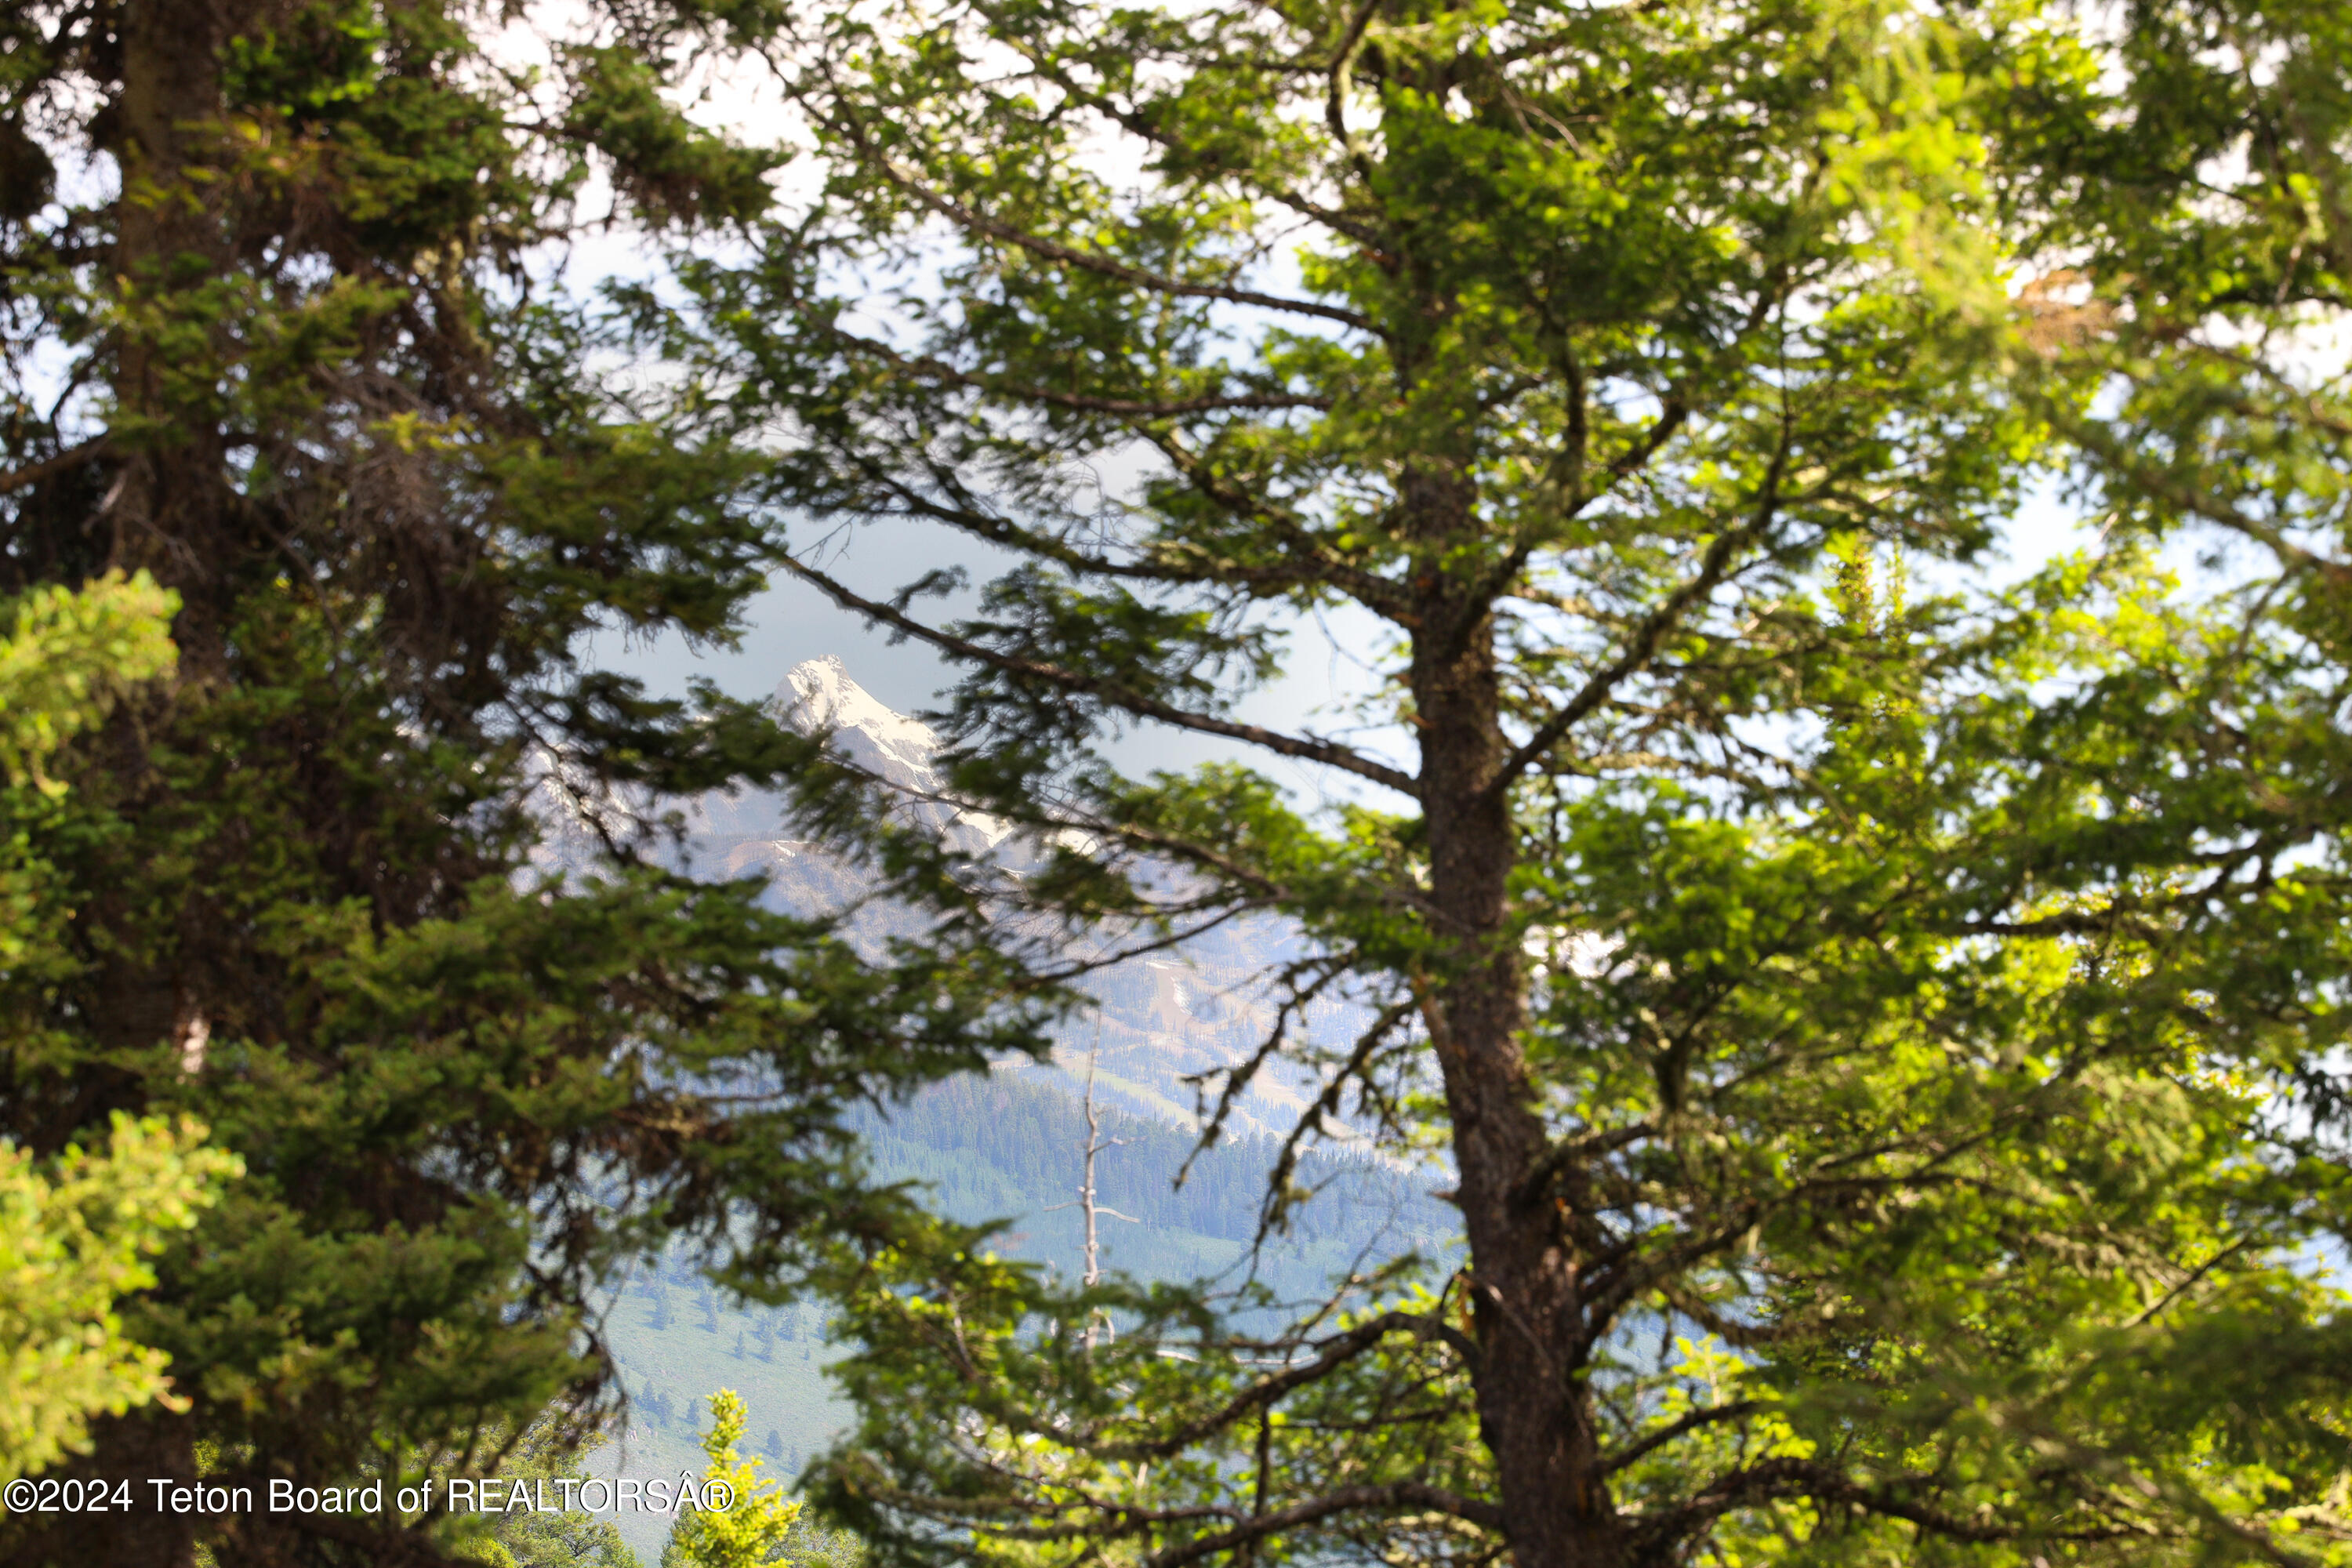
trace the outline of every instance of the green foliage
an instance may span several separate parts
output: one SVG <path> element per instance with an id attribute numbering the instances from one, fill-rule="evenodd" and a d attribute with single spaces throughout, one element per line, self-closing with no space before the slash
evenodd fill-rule
<path id="1" fill-rule="evenodd" d="M 479 1536 L 461 1548 L 471 1560 L 497 1564 L 499 1568 L 639 1568 L 640 1560 L 623 1539 L 616 1524 L 582 1509 L 510 1509 L 493 1516 L 478 1516 L 466 1521 L 477 1528 Z M 558 1500 L 564 1495 L 552 1482 L 587 1479 L 581 1460 L 593 1447 L 580 1444 L 550 1423 L 525 1435 L 500 1468 L 501 1480 L 529 1482 L 534 1499 L 542 1491 Z"/>
<path id="2" fill-rule="evenodd" d="M 56 791 L 41 775 L 41 763 L 69 738 L 100 720 L 110 701 L 129 686 L 167 671 L 174 655 L 165 630 L 173 601 L 142 574 L 127 582 L 118 573 L 73 590 L 56 584 L 33 589 L 17 599 L 0 655 L 0 765 L 15 786 L 32 779 Z"/>
<path id="3" fill-rule="evenodd" d="M 87 1452 L 89 1417 L 157 1402 L 185 1406 L 170 1390 L 169 1355 L 124 1336 L 118 1300 L 155 1282 L 152 1258 L 173 1234 L 188 1228 L 241 1167 L 235 1156 L 203 1147 L 204 1130 L 189 1120 L 134 1119 L 115 1113 L 101 1154 L 71 1143 L 52 1162 L 0 1142 L 0 1481 L 45 1468 L 68 1453 Z M 173 651 L 164 630 L 173 602 L 149 580 L 109 575 L 73 591 L 58 584 L 30 591 L 16 601 L 0 650 L 0 767 L 5 770 L 6 847 L 0 858 L 0 963 L 23 974 L 55 973 L 68 909 L 57 907 L 51 870 L 29 854 L 33 825 L 56 807 L 64 786 L 44 776 L 43 765 L 68 738 L 100 721 L 108 704 L 131 685 L 169 669 Z"/>
<path id="4" fill-rule="evenodd" d="M 135 684 L 168 671 L 175 656 L 165 628 L 174 602 L 142 574 L 131 580 L 110 574 L 72 590 L 58 584 L 31 590 L 14 602 L 12 622 L 0 647 L 0 768 L 5 771 L 6 845 L 0 852 L 0 963 L 24 976 L 51 976 L 64 962 L 64 931 L 73 911 L 58 896 L 54 871 L 33 847 L 36 828 L 55 818 L 65 786 L 46 775 L 45 765 L 66 740 L 100 721 L 110 703 Z"/>
<path id="5" fill-rule="evenodd" d="M 43 638 L 99 637 L 57 593 L 112 568 L 170 590 L 177 671 L 68 744 L 11 797 L 16 853 L 53 920 L 31 959 L 0 969 L 0 1133 L 39 1161 L 102 1136 L 114 1115 L 198 1120 L 247 1174 L 154 1262 L 155 1283 L 120 1309 L 128 1336 L 171 1357 L 186 1408 L 98 1422 L 81 1473 L 245 1484 L 415 1483 L 429 1461 L 494 1468 L 551 1404 L 575 1436 L 615 1402 L 590 1305 L 619 1263 L 673 1237 L 771 1297 L 786 1291 L 821 1232 L 895 1230 L 908 1205 L 864 1177 L 845 1117 L 1002 1049 L 1032 1050 L 1060 1000 L 992 948 L 946 856 L 912 840 L 887 851 L 939 928 L 934 941 L 856 950 L 826 921 L 779 915 L 752 883 L 696 883 L 674 868 L 667 796 L 739 784 L 782 790 L 820 826 L 864 820 L 854 778 L 754 710 L 708 690 L 669 700 L 587 660 L 595 631 L 728 644 L 761 577 L 769 526 L 745 489 L 763 460 L 688 386 L 620 374 L 635 326 L 557 275 L 563 247 L 610 231 L 662 247 L 718 242 L 763 206 L 775 156 L 692 124 L 679 89 L 711 47 L 749 48 L 775 24 L 675 6 L 601 6 L 540 18 L 541 69 L 508 68 L 528 23 L 465 3 L 31 5 L 0 20 L 0 266 L 10 280 L 0 324 L 0 582 Z M 146 1493 L 130 1514 L 0 1521 L 0 1556 L 26 1563 L 184 1562 L 205 1545 L 272 1559 L 415 1560 L 457 1528 L 431 1519 L 155 1516 Z M 1 742 L 38 741 L 38 710 L 10 704 Z M 108 653 L 134 672 L 162 646 L 152 630 Z"/>
<path id="6" fill-rule="evenodd" d="M 853 1532 L 824 1526 L 804 1510 L 797 1517 L 772 1561 L 788 1563 L 798 1568 L 861 1568 L 866 1558 L 864 1544 Z"/>
<path id="7" fill-rule="evenodd" d="M 185 1405 L 170 1392 L 169 1356 L 125 1338 L 115 1305 L 121 1298 L 155 1283 L 151 1258 L 170 1234 L 194 1225 L 198 1211 L 215 1200 L 221 1182 L 240 1173 L 236 1157 L 204 1148 L 200 1128 L 117 1117 L 103 1155 L 71 1145 L 46 1173 L 25 1153 L 0 1144 L 0 1343 L 6 1347 L 5 1368 L 0 1368 L 0 1481 L 45 1468 L 68 1453 L 88 1451 L 87 1419 L 100 1411 L 116 1415 L 153 1401 Z"/>
<path id="8" fill-rule="evenodd" d="M 887 1562 L 1515 1561 L 1522 1568 L 1696 1561 L 2039 1563 L 2344 1561 L 2345 1301 L 2306 1261 L 2346 1234 L 2342 1043 L 2347 838 L 2341 353 L 2345 33 L 2324 7 L 2139 6 L 2105 29 L 2054 5 L 1444 4 L 1115 6 L 1067 0 L 836 11 L 781 66 L 824 182 L 748 262 L 683 267 L 692 299 L 629 297 L 691 381 L 751 428 L 793 430 L 762 493 L 810 522 L 791 568 L 849 608 L 961 662 L 951 778 L 963 803 L 1030 830 L 1037 864 L 994 884 L 1005 930 L 1082 929 L 1090 952 L 1274 910 L 1302 940 L 1266 976 L 1281 1025 L 1215 1091 L 1279 1069 L 1317 1081 L 1294 1150 L 1347 1121 L 1448 1184 L 1469 1244 L 1460 1272 L 1347 1280 L 1271 1336 L 1203 1290 L 1058 1283 L 953 1224 L 837 1258 L 858 1424 L 812 1483 Z M 924 618 L 935 576 L 880 589 L 819 564 L 814 542 L 845 524 L 954 529 L 1014 556 L 961 620 Z M 1244 701 L 1326 613 L 1374 660 L 1355 739 L 1244 722 Z M 2004 520 L 2075 480 L 2105 532 L 2020 583 L 1980 569 Z M 1122 778 L 1097 742 L 1130 722 L 1211 736 L 1268 766 Z M 2242 548 L 2190 586 L 2163 574 L 2153 543 L 2210 524 Z M 1330 786 L 1309 811 L 1274 763 Z M 1288 1217 L 1288 1159 L 1265 1218 Z"/>
<path id="9" fill-rule="evenodd" d="M 765 1563 L 792 1561 L 782 1554 L 802 1514 L 802 1504 L 783 1499 L 778 1481 L 760 1475 L 763 1461 L 757 1456 L 738 1453 L 747 1426 L 744 1403 L 732 1390 L 719 1389 L 710 1398 L 712 1424 L 701 1445 L 710 1462 L 698 1484 L 704 1496 L 716 1485 L 730 1500 L 726 1508 L 688 1506 L 681 1511 L 662 1554 L 662 1568 L 757 1568 Z"/>

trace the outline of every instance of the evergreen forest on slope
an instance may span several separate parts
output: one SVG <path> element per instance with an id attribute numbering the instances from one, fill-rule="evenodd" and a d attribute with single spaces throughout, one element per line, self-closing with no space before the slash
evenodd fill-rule
<path id="1" fill-rule="evenodd" d="M 1322 1188 L 1283 1238 L 1252 1255 L 1273 1150 L 1264 1138 L 1222 1143 L 1194 1161 L 1180 1190 L 1174 1181 L 1197 1147 L 1188 1130 L 1113 1110 L 1104 1113 L 1098 1136 L 1119 1141 L 1100 1156 L 1099 1202 L 1138 1223 L 1102 1222 L 1104 1267 L 1175 1284 L 1213 1278 L 1234 1290 L 1255 1279 L 1280 1304 L 1318 1300 L 1332 1276 L 1369 1270 L 1416 1249 L 1440 1258 L 1456 1246 L 1457 1219 L 1409 1175 L 1341 1155 L 1313 1161 L 1303 1179 Z M 595 1472 L 667 1476 L 699 1468 L 696 1437 L 708 1425 L 709 1394 L 725 1386 L 745 1396 L 757 1449 L 780 1474 L 795 1475 L 835 1436 L 849 1414 L 824 1381 L 829 1326 L 817 1305 L 740 1310 L 714 1291 L 686 1258 L 670 1258 L 639 1274 L 608 1309 L 605 1325 L 632 1401 L 624 1441 L 594 1459 Z M 1087 1133 L 1082 1103 L 1067 1083 L 1005 1074 L 939 1085 L 864 1129 L 879 1174 L 922 1183 L 943 1212 L 966 1222 L 1010 1221 L 1000 1249 L 1071 1274 L 1080 1267 L 1082 1221 L 1074 1205 Z M 621 1519 L 622 1533 L 648 1563 L 656 1557 L 669 1521 L 650 1517 Z"/>

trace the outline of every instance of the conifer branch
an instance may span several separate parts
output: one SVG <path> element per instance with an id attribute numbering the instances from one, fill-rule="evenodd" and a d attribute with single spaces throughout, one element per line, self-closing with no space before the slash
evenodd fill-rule
<path id="1" fill-rule="evenodd" d="M 1801 1458 L 1785 1457 L 1764 1459 L 1728 1473 L 1681 1505 L 1644 1522 L 1640 1533 L 1650 1549 L 1644 1559 L 1663 1560 L 1675 1545 L 1725 1513 L 1762 1501 L 1801 1497 L 1913 1524 L 1923 1531 L 1964 1543 L 1989 1544 L 2019 1539 L 2030 1532 L 2012 1523 L 1980 1516 L 1962 1516 L 1906 1496 L 1897 1485 L 1865 1486 L 1830 1466 Z M 2121 1526 L 2104 1526 L 2091 1529 L 2032 1531 L 2041 1538 L 2089 1544 L 2147 1533 Z M 1921 1485 L 1934 1485 L 1931 1478 L 1920 1477 Z"/>
<path id="2" fill-rule="evenodd" d="M 1095 90 L 1046 57 L 1023 49 L 1032 68 L 1078 103 L 1091 109 L 1139 138 L 1181 156 L 1189 163 L 1250 180 L 1254 189 L 1272 202 L 1375 251 L 1380 247 L 1375 232 L 1348 214 L 1309 199 L 1286 187 L 1264 181 L 1263 171 L 1221 158 L 1218 150 L 1176 137 L 1145 115 Z M 1323 68 L 1301 62 L 1287 68 L 1303 73 L 1319 72 Z M 1022 48 L 1021 39 L 1016 37 L 1006 39 L 1013 47 Z"/>
<path id="3" fill-rule="evenodd" d="M 1763 536 L 1778 515 L 1780 485 L 1789 457 L 1790 443 L 1785 432 L 1764 481 L 1755 514 L 1746 524 L 1719 532 L 1705 551 L 1698 571 L 1639 623 L 1618 657 L 1592 674 L 1573 696 L 1507 759 L 1489 789 L 1506 789 L 1580 721 L 1605 702 L 1623 681 L 1649 666 L 1692 605 L 1702 600 L 1727 578 L 1739 552 Z"/>
<path id="4" fill-rule="evenodd" d="M 1252 1517 L 1223 1531 L 1182 1542 L 1143 1558 L 1144 1568 L 1172 1568 L 1244 1545 L 1266 1536 L 1345 1512 L 1413 1509 L 1444 1514 L 1496 1531 L 1505 1525 L 1499 1506 L 1423 1483 L 1402 1481 L 1345 1489 L 1305 1500 L 1276 1511 Z"/>
<path id="5" fill-rule="evenodd" d="M 1224 285 L 1188 282 L 1115 260 L 1109 257 L 1067 246 L 989 216 L 929 187 L 918 171 L 899 159 L 870 159 L 870 164 L 922 205 L 966 230 L 1024 249 L 1043 258 L 1149 291 L 1173 297 L 1205 299 L 1328 321 L 1384 338 L 1390 335 L 1369 317 L 1349 309 Z"/>
<path id="6" fill-rule="evenodd" d="M 1301 1113 L 1282 1142 L 1275 1166 L 1268 1176 L 1266 1197 L 1254 1243 L 1261 1246 L 1281 1220 L 1286 1206 L 1285 1195 L 1307 1136 L 1321 1130 L 1326 1118 L 1337 1111 L 1347 1084 L 1364 1072 L 1375 1052 L 1418 1007 L 1414 999 L 1408 998 L 1387 1006 L 1355 1040 L 1348 1058 L 1313 1104 Z"/>
<path id="7" fill-rule="evenodd" d="M 1520 1196 L 1532 1196 L 1569 1167 L 1613 1152 L 1660 1131 L 1654 1122 L 1645 1120 L 1636 1123 L 1567 1141 L 1554 1146 L 1528 1172 L 1519 1187 Z"/>
<path id="8" fill-rule="evenodd" d="M 1150 1441 L 1097 1447 L 1092 1451 L 1099 1458 L 1115 1460 L 1156 1459 L 1170 1457 L 1262 1408 L 1271 1406 L 1294 1391 L 1319 1381 L 1396 1333 L 1407 1333 L 1421 1341 L 1437 1340 L 1452 1349 L 1466 1367 L 1475 1368 L 1479 1361 L 1478 1347 L 1467 1336 L 1434 1315 L 1386 1311 L 1322 1342 L 1320 1353 L 1313 1361 L 1268 1377 L 1243 1391 L 1214 1412 Z"/>
<path id="9" fill-rule="evenodd" d="M 1285 544 L 1308 557 L 1302 564 L 1277 568 L 1245 568 L 1220 563 L 1213 573 L 1238 581 L 1264 584 L 1328 584 L 1400 626 L 1412 627 L 1418 619 L 1411 596 L 1402 584 L 1329 556 L 1309 530 L 1290 511 L 1246 491 L 1234 489 L 1172 433 L 1142 432 L 1202 496 L 1234 517 L 1265 523 L 1280 535 Z"/>
<path id="10" fill-rule="evenodd" d="M 1296 409 L 1330 410 L 1335 401 L 1326 396 L 1284 393 L 1219 395 L 1162 400 L 1115 398 L 1010 382 L 965 371 L 931 356 L 906 354 L 886 343 L 826 324 L 826 333 L 839 342 L 886 362 L 898 369 L 1001 397 L 1123 417 L 1168 418 L 1213 412 L 1247 410 L 1274 412 Z"/>
<path id="11" fill-rule="evenodd" d="M 1604 1476 L 1618 1473 L 1651 1453 L 1694 1431 L 1722 1421 L 1738 1418 L 1759 1408 L 1759 1400 L 1744 1399 L 1696 1409 L 1601 1461 L 1599 1472 Z"/>
<path id="12" fill-rule="evenodd" d="M 25 465 L 0 477 L 0 495 L 10 494 L 97 459 L 109 450 L 111 441 L 110 434 L 102 434 L 48 457 Z"/>
<path id="13" fill-rule="evenodd" d="M 927 625 L 887 605 L 862 596 L 834 578 L 786 553 L 778 557 L 788 569 L 851 610 L 961 658 L 1077 694 L 1093 697 L 1119 710 L 1173 727 L 1242 741 L 1285 756 L 1331 765 L 1417 799 L 1421 791 L 1418 780 L 1338 744 L 1312 737 L 1300 737 L 1184 710 L 1129 689 L 1116 681 L 1035 660 L 1005 654 Z"/>

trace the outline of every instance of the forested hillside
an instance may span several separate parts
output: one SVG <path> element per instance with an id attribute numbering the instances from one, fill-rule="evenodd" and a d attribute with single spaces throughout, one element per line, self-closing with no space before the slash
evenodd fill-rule
<path id="1" fill-rule="evenodd" d="M 1437 1178 L 1393 1167 L 1369 1154 L 1317 1151 L 1297 1173 L 1318 1194 L 1298 1206 L 1286 1231 L 1253 1250 L 1276 1149 L 1265 1135 L 1237 1137 L 1202 1152 L 1191 1130 L 1112 1110 L 1103 1114 L 1097 1141 L 1118 1141 L 1098 1157 L 1099 1203 L 1138 1222 L 1103 1221 L 1104 1265 L 1148 1280 L 1179 1283 L 1211 1278 L 1233 1291 L 1254 1280 L 1286 1305 L 1320 1299 L 1334 1278 L 1372 1269 L 1412 1250 L 1442 1262 L 1458 1253 L 1458 1215 L 1428 1192 Z M 694 1468 L 711 1390 L 732 1387 L 748 1401 L 753 1446 L 773 1465 L 794 1475 L 845 1426 L 851 1415 L 825 1378 L 828 1321 L 822 1304 L 740 1309 L 717 1293 L 684 1256 L 646 1266 L 606 1310 L 604 1321 L 631 1401 L 624 1439 L 594 1461 L 597 1473 L 673 1476 Z M 1079 1267 L 1082 1220 L 1075 1206 L 1087 1129 L 1077 1085 L 1066 1075 L 1003 1070 L 928 1088 L 904 1107 L 858 1121 L 879 1175 L 921 1183 L 944 1211 L 963 1221 L 1007 1220 L 1002 1252 L 1070 1275 Z M 651 1562 L 667 1524 L 623 1518 L 623 1534 Z M 1286 1313 L 1272 1306 L 1242 1316 L 1275 1328 Z"/>
<path id="2" fill-rule="evenodd" d="M 935 1085 L 867 1126 L 869 1145 L 880 1168 L 925 1182 L 948 1213 L 966 1221 L 1013 1215 L 1021 1221 L 1007 1251 L 1069 1268 L 1080 1222 L 1074 1208 L 1055 1216 L 1044 1210 L 1074 1204 L 1087 1126 L 1070 1076 L 1014 1069 Z M 1220 1275 L 1244 1259 L 1259 1225 L 1276 1143 L 1265 1134 L 1228 1138 L 1202 1152 L 1192 1130 L 1114 1110 L 1103 1116 L 1099 1136 L 1117 1142 L 1100 1157 L 1100 1201 L 1140 1223 L 1105 1227 L 1107 1259 L 1129 1273 L 1162 1280 Z M 1283 1233 L 1269 1239 L 1262 1274 L 1298 1293 L 1320 1289 L 1332 1271 L 1416 1249 L 1436 1256 L 1453 1245 L 1459 1217 L 1429 1192 L 1445 1182 L 1442 1173 L 1393 1168 L 1366 1150 L 1351 1154 L 1343 1148 L 1318 1148 L 1304 1161 L 1295 1179 L 1318 1195 L 1297 1205 Z"/>

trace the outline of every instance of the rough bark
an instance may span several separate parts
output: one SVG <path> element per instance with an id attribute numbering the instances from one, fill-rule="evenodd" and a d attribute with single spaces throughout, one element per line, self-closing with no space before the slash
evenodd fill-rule
<path id="1" fill-rule="evenodd" d="M 182 595 L 183 607 L 173 626 L 183 682 L 216 678 L 226 656 L 220 610 L 231 561 L 225 438 L 204 366 L 188 364 L 133 327 L 121 337 L 114 376 L 121 468 L 107 512 L 113 566 L 146 570 Z M 122 174 L 113 273 L 138 304 L 167 290 L 186 294 L 188 283 L 220 266 L 223 240 L 215 184 L 187 177 L 211 157 L 221 115 L 220 51 L 237 27 L 243 0 L 131 0 L 122 12 L 120 138 L 113 148 Z"/>
<path id="2" fill-rule="evenodd" d="M 1471 1261 L 1469 1287 L 1482 1360 L 1475 1384 L 1481 1433 L 1492 1453 L 1516 1568 L 1597 1568 L 1622 1562 L 1626 1542 L 1601 1474 L 1597 1436 L 1581 1374 L 1578 1261 L 1544 1192 L 1528 1192 L 1525 1178 L 1548 1148 L 1519 1036 L 1525 1021 L 1522 958 L 1508 925 L 1507 886 L 1517 843 L 1507 793 L 1496 784 L 1509 748 L 1503 730 L 1490 605 L 1470 598 L 1456 574 L 1433 568 L 1420 577 L 1419 626 L 1411 673 L 1419 731 L 1432 900 L 1451 952 L 1444 973 L 1432 977 L 1424 1009 L 1444 1076 Z M 1402 500 L 1432 559 L 1471 540 L 1478 525 L 1469 480 L 1444 473 L 1409 477 Z"/>
<path id="3" fill-rule="evenodd" d="M 183 689 L 216 679 L 226 659 L 220 605 L 230 560 L 224 440 L 199 367 L 175 362 L 135 325 L 121 333 L 114 369 L 116 468 L 92 530 L 106 541 L 109 565 L 146 572 L 181 595 L 184 607 L 173 626 Z M 119 13 L 121 71 L 112 153 L 121 174 L 112 275 L 122 282 L 135 323 L 152 295 L 219 264 L 217 214 L 185 172 L 205 157 L 220 116 L 221 47 L 236 27 L 235 0 L 130 0 Z M 0 1533 L 0 1555 L 26 1568 L 194 1568 L 199 1518 L 156 1509 L 153 1480 L 189 1485 L 198 1473 L 189 1421 L 152 1407 L 92 1422 L 90 1454 L 49 1473 L 130 1483 L 130 1510 L 99 1514 L 15 1515 Z M 111 1046 L 135 1052 L 174 1039 L 201 1010 L 170 957 L 159 964 L 111 963 L 97 994 L 93 1028 Z M 113 1103 L 137 1092 L 127 1077 L 97 1088 Z M 112 751 L 136 767 L 137 748 L 117 747 Z M 104 909 L 92 907 L 85 918 L 105 920 Z"/>

